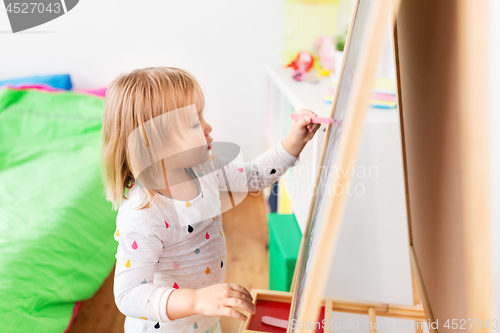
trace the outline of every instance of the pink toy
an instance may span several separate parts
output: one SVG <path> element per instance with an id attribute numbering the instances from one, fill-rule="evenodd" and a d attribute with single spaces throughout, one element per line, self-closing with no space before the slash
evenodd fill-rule
<path id="1" fill-rule="evenodd" d="M 312 123 L 321 124 L 328 124 L 333 123 L 334 119 L 333 118 L 319 117 L 310 116 L 305 114 L 294 113 L 292 114 L 291 115 L 291 119 L 294 120 L 298 120 L 304 117 L 310 117 L 312 121 Z"/>
<path id="2" fill-rule="evenodd" d="M 321 66 L 329 71 L 333 71 L 335 68 L 335 55 L 334 38 L 324 35 L 323 35 L 317 40 L 318 50 L 317 50 L 319 61 Z"/>
<path id="3" fill-rule="evenodd" d="M 105 88 L 90 89 L 86 90 L 74 90 L 74 92 L 89 94 L 101 97 L 105 97 L 105 94 L 107 90 L 107 87 L 103 87 Z"/>
<path id="4" fill-rule="evenodd" d="M 314 63 L 314 57 L 310 52 L 306 51 L 300 51 L 295 58 L 287 67 L 290 67 L 294 69 L 293 79 L 298 81 L 302 81 L 305 75 L 312 67 Z"/>
<path id="5" fill-rule="evenodd" d="M 291 67 L 295 70 L 300 70 L 304 72 L 305 72 L 309 71 L 312 67 L 314 63 L 314 58 L 312 54 L 310 52 L 306 51 L 301 51 L 297 54 L 296 58 L 286 67 Z"/>

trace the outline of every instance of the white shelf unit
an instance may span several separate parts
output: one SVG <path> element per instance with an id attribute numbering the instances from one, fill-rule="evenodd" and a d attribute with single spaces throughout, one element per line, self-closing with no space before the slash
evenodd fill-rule
<path id="1" fill-rule="evenodd" d="M 332 83 L 328 77 L 323 78 L 317 83 L 299 82 L 292 79 L 293 69 L 267 66 L 266 70 L 267 81 L 266 138 L 269 146 L 275 145 L 289 133 L 291 121 L 290 114 L 302 109 L 310 109 L 321 117 L 330 117 L 333 104 L 323 101 Z M 323 124 L 311 142 L 308 143 L 301 154 L 299 163 L 295 167 L 288 170 L 281 180 L 291 203 L 292 209 L 303 233 L 307 220 L 320 158 L 325 140 L 327 126 Z M 372 153 L 363 146 L 382 141 L 387 134 L 387 126 L 397 131 L 399 127 L 398 113 L 397 109 L 384 109 L 368 108 L 365 123 L 369 137 L 364 137 L 360 151 L 370 155 Z"/>

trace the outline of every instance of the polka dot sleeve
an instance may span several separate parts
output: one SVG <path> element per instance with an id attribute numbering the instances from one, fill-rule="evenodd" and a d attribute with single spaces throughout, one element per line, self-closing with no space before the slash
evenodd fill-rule
<path id="1" fill-rule="evenodd" d="M 167 317 L 166 308 L 168 298 L 175 289 L 158 285 L 153 283 L 155 270 L 159 262 L 159 258 L 164 246 L 164 233 L 161 229 L 161 223 L 152 215 L 148 216 L 145 212 L 129 210 L 119 212 L 117 219 L 117 228 L 114 237 L 118 244 L 116 258 L 116 265 L 114 281 L 114 296 L 117 307 L 124 315 L 137 318 L 153 321 L 165 322 L 172 321 Z"/>
<path id="2" fill-rule="evenodd" d="M 275 182 L 285 173 L 288 168 L 298 164 L 299 158 L 292 155 L 286 150 L 281 142 L 271 149 L 265 152 L 250 162 L 243 163 L 237 160 L 228 163 L 227 161 L 215 158 L 213 163 L 217 171 L 224 167 L 225 177 L 220 170 L 217 174 L 221 188 L 228 184 L 232 191 L 238 192 L 239 187 L 250 192 L 257 191 L 271 185 Z"/>

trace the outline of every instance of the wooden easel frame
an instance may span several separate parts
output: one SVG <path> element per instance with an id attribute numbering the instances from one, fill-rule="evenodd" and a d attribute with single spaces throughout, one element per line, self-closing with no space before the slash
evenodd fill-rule
<path id="1" fill-rule="evenodd" d="M 349 164 L 355 159 L 358 145 L 361 137 L 365 114 L 371 90 L 375 79 L 375 75 L 382 46 L 386 24 L 395 18 L 400 0 L 376 0 L 371 6 L 369 20 L 366 25 L 364 38 L 365 44 L 363 51 L 359 56 L 357 70 L 353 80 L 354 84 L 351 89 L 346 112 L 343 122 L 342 132 L 339 142 L 338 151 L 333 168 L 340 170 L 349 170 Z M 326 199 L 326 207 L 320 222 L 320 228 L 318 240 L 316 247 L 323 251 L 317 251 L 311 262 L 311 273 L 313 280 L 306 285 L 303 293 L 297 322 L 314 322 L 318 316 L 319 307 L 311 304 L 319 304 L 323 294 L 330 266 L 322 263 L 332 263 L 333 257 L 341 222 L 343 208 L 347 194 L 336 195 L 331 193 Z M 300 248 L 293 280 L 291 290 L 295 290 L 304 249 L 305 237 L 303 237 Z M 350 175 L 343 172 L 338 177 L 334 177 L 331 186 L 345 188 Z M 345 49 L 349 47 L 360 0 L 357 0 L 347 39 Z M 304 235 L 309 232 L 316 196 L 316 190 L 312 199 L 311 206 Z M 332 109 L 332 117 L 333 119 L 340 89 L 337 89 Z M 320 166 L 323 166 L 326 152 L 326 143 L 323 147 Z M 293 319 L 294 307 L 294 298 L 290 312 L 289 323 Z M 342 79 L 347 55 L 343 61 L 339 85 Z M 303 333 L 307 330 L 298 328 L 293 333 Z M 314 189 L 317 189 L 320 178 L 319 172 Z M 326 138 L 330 137 L 331 126 L 329 126 Z M 287 333 L 292 332 L 289 326 Z"/>
<path id="2" fill-rule="evenodd" d="M 438 156 L 444 170 L 457 164 L 461 166 L 452 179 L 460 183 L 457 194 L 445 203 L 439 202 L 437 207 L 447 213 L 455 203 L 463 232 L 453 245 L 458 242 L 463 255 L 459 260 L 463 263 L 463 293 L 461 301 L 464 305 L 456 319 L 492 320 L 493 316 L 490 227 L 488 116 L 487 53 L 488 7 L 485 1 L 457 0 L 437 3 L 431 0 L 378 0 L 372 9 L 378 21 L 387 22 L 391 16 L 398 17 L 394 25 L 394 42 L 407 207 L 411 265 L 421 298 L 425 318 L 429 322 L 451 318 L 443 309 L 455 306 L 438 289 L 428 268 L 443 263 L 420 252 L 430 245 L 445 254 L 451 255 L 440 248 L 441 241 L 424 242 L 414 234 L 428 231 L 422 218 L 431 214 L 437 224 L 443 224 L 436 218 L 441 211 L 426 212 L 421 195 L 432 194 L 432 190 L 419 188 L 419 181 L 427 181 L 422 178 L 415 180 L 415 168 L 429 166 L 419 165 L 419 157 L 426 156 L 425 148 L 439 153 L 448 152 L 432 146 L 447 138 L 455 150 L 453 158 Z M 335 166 L 344 170 L 355 157 L 378 59 L 367 56 L 379 55 L 385 26 L 372 21 L 366 28 L 372 33 L 364 53 L 360 55 L 355 81 L 358 85 L 352 87 Z M 317 247 L 322 249 L 311 260 L 310 279 L 304 289 L 301 304 L 308 304 L 300 308 L 297 322 L 316 322 L 321 306 L 335 300 L 322 298 L 329 267 L 320 263 L 332 263 L 336 242 L 332 235 L 338 236 L 345 196 L 329 195 L 321 221 Z M 444 42 L 447 52 L 451 47 L 455 58 L 439 59 L 434 50 L 423 50 L 423 56 L 414 55 L 420 51 L 412 47 L 415 39 L 402 37 L 405 45 L 399 43 L 400 22 L 407 22 L 401 31 L 417 39 L 434 31 L 419 31 L 427 24 L 444 21 L 447 26 L 434 32 L 437 37 L 424 46 L 437 48 Z M 435 60 L 450 68 L 441 91 L 430 91 L 428 95 L 422 94 L 422 82 L 424 74 L 435 74 L 428 68 L 419 68 L 426 61 L 432 62 L 432 69 L 437 68 Z M 435 111 L 445 113 L 435 134 L 440 130 L 448 132 L 447 136 L 425 137 L 429 132 L 424 124 L 436 119 L 422 119 L 425 115 L 418 102 L 424 101 L 433 108 L 432 102 L 442 103 L 451 100 L 453 104 L 444 104 L 445 109 Z M 291 290 L 296 290 L 305 239 L 303 235 Z M 315 190 L 304 235 L 308 235 L 316 194 Z M 339 175 L 330 186 L 345 185 L 348 175 Z M 275 297 L 277 292 L 252 291 L 256 297 Z M 375 306 L 362 309 L 372 319 L 378 314 Z M 451 192 L 452 188 L 438 178 L 438 189 Z M 489 328 L 475 326 L 466 331 L 490 332 Z M 348 47 L 355 18 L 354 13 L 346 46 Z M 323 166 L 327 144 L 323 148 L 320 165 Z M 415 72 L 422 69 L 427 71 L 416 78 Z M 247 328 L 250 320 L 239 329 L 242 333 Z M 296 329 L 293 333 L 304 333 L 307 329 Z M 337 88 L 332 117 L 339 93 Z M 439 267 L 432 273 L 439 275 Z M 437 329 L 430 328 L 430 332 L 437 333 Z M 321 177 L 318 173 L 316 188 Z M 409 23 L 419 13 L 417 20 Z M 413 125 L 415 119 L 421 123 Z M 445 215 L 443 221 L 451 218 Z M 294 312 L 292 307 L 289 320 Z"/>
<path id="3" fill-rule="evenodd" d="M 332 316 L 333 312 L 339 312 L 357 314 L 364 314 L 369 316 L 369 321 L 373 328 L 370 332 L 376 332 L 375 318 L 378 316 L 392 318 L 411 320 L 418 322 L 425 322 L 425 314 L 420 306 L 401 305 L 395 304 L 375 302 L 357 301 L 339 298 L 323 297 L 320 302 L 319 308 L 324 307 L 324 318 L 330 323 L 332 323 Z M 291 292 L 257 289 L 252 289 L 251 294 L 255 302 L 260 301 L 270 301 L 286 303 L 291 303 L 293 296 Z M 240 333 L 262 333 L 262 332 L 249 329 L 249 324 L 252 319 L 252 315 L 250 313 L 249 318 L 246 322 L 242 322 L 238 331 Z"/>

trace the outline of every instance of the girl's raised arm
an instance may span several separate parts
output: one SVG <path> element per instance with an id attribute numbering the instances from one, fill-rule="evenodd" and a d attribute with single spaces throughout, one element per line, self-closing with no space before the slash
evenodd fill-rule
<path id="1" fill-rule="evenodd" d="M 258 191 L 276 182 L 279 178 L 288 168 L 297 164 L 299 156 L 306 143 L 311 140 L 320 126 L 319 124 L 313 124 L 310 117 L 318 116 L 313 112 L 304 108 L 296 113 L 306 115 L 296 120 L 292 121 L 290 133 L 284 140 L 271 149 L 259 156 L 251 162 L 244 163 L 236 160 L 228 164 L 223 160 L 215 158 L 214 163 L 216 170 L 219 170 L 225 162 L 227 165 L 224 169 L 225 175 L 220 171 L 218 172 L 219 186 L 223 189 L 227 189 L 227 184 L 232 192 L 251 192 Z"/>
<path id="2" fill-rule="evenodd" d="M 290 167 L 298 163 L 298 157 L 291 155 L 283 146 L 281 142 L 279 144 L 259 156 L 250 162 L 246 162 L 234 161 L 228 164 L 224 168 L 225 176 L 219 168 L 217 173 L 220 190 L 227 190 L 228 186 L 231 192 L 253 192 L 261 190 L 266 187 L 271 185 L 279 179 L 286 171 Z M 218 159 L 214 159 L 214 165 L 224 163 L 224 161 L 218 161 Z"/>

